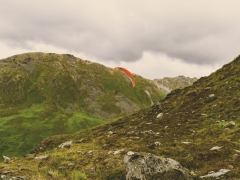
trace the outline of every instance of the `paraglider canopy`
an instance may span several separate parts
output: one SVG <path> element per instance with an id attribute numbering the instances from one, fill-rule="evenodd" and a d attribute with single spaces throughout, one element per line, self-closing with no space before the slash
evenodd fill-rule
<path id="1" fill-rule="evenodd" d="M 116 69 L 118 69 L 124 72 L 130 79 L 132 83 L 133 87 L 135 87 L 135 80 L 133 76 L 130 71 L 129 71 L 126 69 L 122 67 L 116 66 L 118 67 L 113 68 Z"/>

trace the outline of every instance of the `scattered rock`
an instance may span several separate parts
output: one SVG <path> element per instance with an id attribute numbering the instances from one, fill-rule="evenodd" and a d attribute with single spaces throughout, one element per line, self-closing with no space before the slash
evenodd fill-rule
<path id="1" fill-rule="evenodd" d="M 129 156 L 133 155 L 135 153 L 131 151 L 130 151 L 126 154 Z"/>
<path id="2" fill-rule="evenodd" d="M 159 142 L 155 142 L 153 143 L 147 144 L 147 147 L 153 149 L 159 146 L 164 146 Z"/>
<path id="3" fill-rule="evenodd" d="M 65 148 L 71 148 L 69 147 L 73 146 L 73 142 L 72 141 L 68 141 L 66 142 L 61 144 L 57 147 L 62 149 Z"/>
<path id="4" fill-rule="evenodd" d="M 140 132 L 145 135 L 150 134 L 156 134 L 151 130 L 147 131 L 146 131 Z"/>
<path id="5" fill-rule="evenodd" d="M 124 162 L 126 166 L 126 180 L 143 180 L 164 179 L 169 179 L 188 180 L 192 180 L 193 178 L 190 173 L 189 170 L 183 167 L 176 161 L 172 159 L 168 158 L 162 158 L 155 155 L 151 154 L 142 155 L 137 153 L 135 153 L 131 155 L 125 155 L 124 158 Z"/>
<path id="6" fill-rule="evenodd" d="M 82 138 L 84 139 L 77 140 L 76 143 L 78 144 L 83 143 L 88 141 L 88 139 Z"/>
<path id="7" fill-rule="evenodd" d="M 12 170 L 9 171 L 3 171 L 2 173 L 3 175 L 7 175 L 15 172 Z"/>
<path id="8" fill-rule="evenodd" d="M 233 149 L 235 152 L 240 153 L 240 150 Z"/>
<path id="9" fill-rule="evenodd" d="M 96 168 L 94 166 L 90 168 L 89 171 L 92 172 L 96 172 Z"/>
<path id="10" fill-rule="evenodd" d="M 210 94 L 209 96 L 210 98 L 216 96 L 214 94 Z"/>
<path id="11" fill-rule="evenodd" d="M 197 176 L 195 172 L 193 171 L 192 171 L 189 173 L 193 176 Z"/>
<path id="12" fill-rule="evenodd" d="M 109 130 L 108 134 L 114 134 L 114 132 L 110 131 Z"/>
<path id="13" fill-rule="evenodd" d="M 181 142 L 184 144 L 191 144 L 191 142 Z"/>
<path id="14" fill-rule="evenodd" d="M 159 142 L 158 142 L 153 143 L 157 146 L 164 146 Z"/>
<path id="15" fill-rule="evenodd" d="M 83 155 L 84 155 L 85 152 L 78 150 L 77 153 Z"/>
<path id="16" fill-rule="evenodd" d="M 63 171 L 67 168 L 64 166 L 60 166 L 59 169 L 61 171 Z"/>
<path id="17" fill-rule="evenodd" d="M 133 131 L 131 131 L 126 134 L 131 135 L 138 136 L 139 135 L 139 131 L 135 130 Z"/>
<path id="18" fill-rule="evenodd" d="M 37 159 L 39 160 L 42 159 L 48 159 L 50 157 L 47 155 L 43 156 L 38 156 L 34 158 Z"/>
<path id="19" fill-rule="evenodd" d="M 163 113 L 159 113 L 156 118 L 162 118 L 163 117 Z"/>
<path id="20" fill-rule="evenodd" d="M 9 163 L 11 159 L 9 157 L 5 156 L 3 156 L 4 160 L 4 163 Z"/>
<path id="21" fill-rule="evenodd" d="M 25 180 L 28 178 L 25 176 L 11 176 L 13 177 L 9 176 L 11 177 L 5 175 L 1 175 L 0 178 L 2 180 L 15 180 L 13 179 L 20 180 Z"/>
<path id="22" fill-rule="evenodd" d="M 51 171 L 50 172 L 49 170 L 48 175 L 52 177 L 54 173 Z"/>
<path id="23" fill-rule="evenodd" d="M 235 128 L 233 127 L 237 124 L 233 121 L 231 121 L 227 123 L 224 125 L 224 128 Z"/>
<path id="24" fill-rule="evenodd" d="M 209 175 L 201 176 L 199 177 L 201 178 L 205 178 L 212 177 L 216 178 L 222 176 L 232 170 L 225 169 L 221 169 L 217 172 L 212 171 L 207 174 Z"/>
<path id="25" fill-rule="evenodd" d="M 122 150 L 113 151 L 109 151 L 108 154 L 114 154 L 115 155 L 120 153 L 124 151 L 124 149 L 120 149 Z"/>
<path id="26" fill-rule="evenodd" d="M 68 166 L 75 166 L 75 164 L 73 163 L 69 163 Z"/>
<path id="27" fill-rule="evenodd" d="M 91 150 L 89 151 L 84 153 L 84 155 L 92 156 L 93 152 L 98 150 Z"/>
<path id="28" fill-rule="evenodd" d="M 210 149 L 212 151 L 218 151 L 224 146 L 218 147 L 220 146 L 216 146 Z"/>
<path id="29" fill-rule="evenodd" d="M 0 176 L 1 180 L 7 180 L 7 179 L 6 175 L 2 175 Z"/>

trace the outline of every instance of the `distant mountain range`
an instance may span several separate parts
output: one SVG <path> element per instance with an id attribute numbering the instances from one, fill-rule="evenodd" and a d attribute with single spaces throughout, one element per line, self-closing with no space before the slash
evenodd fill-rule
<path id="1" fill-rule="evenodd" d="M 240 55 L 231 62 L 207 77 L 203 77 L 184 89 L 177 89 L 172 91 L 164 98 L 151 107 L 142 109 L 132 114 L 114 120 L 103 125 L 82 131 L 73 134 L 52 136 L 39 143 L 35 149 L 33 154 L 28 155 L 24 158 L 13 158 L 10 164 L 0 164 L 0 175 L 4 175 L 5 172 L 11 172 L 6 176 L 11 177 L 24 176 L 30 179 L 36 177 L 39 179 L 62 179 L 121 180 L 126 179 L 126 170 L 123 162 L 123 158 L 126 153 L 151 153 L 163 157 L 171 158 L 177 160 L 183 166 L 189 169 L 194 179 L 200 179 L 200 177 L 209 176 L 209 172 L 213 173 L 222 170 L 229 173 L 221 176 L 225 179 L 239 179 L 240 151 L 240 129 Z M 15 119 L 15 121 L 20 121 L 20 119 Z"/>
<path id="2" fill-rule="evenodd" d="M 156 84 L 160 90 L 161 90 L 167 94 L 171 92 L 173 90 L 178 89 L 182 89 L 193 84 L 198 79 L 195 77 L 193 78 L 185 77 L 181 75 L 177 77 L 165 77 L 161 79 L 155 79 L 153 80 Z"/>

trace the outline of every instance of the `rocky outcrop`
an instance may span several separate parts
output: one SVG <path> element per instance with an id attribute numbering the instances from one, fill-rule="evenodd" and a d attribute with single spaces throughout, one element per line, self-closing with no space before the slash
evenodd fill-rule
<path id="1" fill-rule="evenodd" d="M 69 148 L 73 146 L 73 142 L 71 141 L 67 141 L 67 142 L 60 144 L 58 147 L 62 149 L 65 148 Z"/>
<path id="2" fill-rule="evenodd" d="M 153 82 L 157 85 L 159 89 L 163 91 L 167 94 L 171 92 L 173 90 L 178 89 L 182 89 L 193 84 L 197 79 L 196 77 L 192 78 L 181 76 L 177 76 L 179 77 L 172 77 L 174 78 L 169 77 L 165 77 L 162 79 L 154 79 Z"/>
<path id="3" fill-rule="evenodd" d="M 4 163 L 9 163 L 11 159 L 9 157 L 5 156 L 3 156 L 4 160 Z"/>
<path id="4" fill-rule="evenodd" d="M 209 177 L 215 178 L 219 178 L 230 171 L 232 170 L 225 169 L 221 169 L 217 172 L 212 171 L 207 174 L 209 175 L 201 176 L 199 177 L 201 178 L 211 178 Z"/>
<path id="5" fill-rule="evenodd" d="M 192 180 L 193 178 L 190 173 L 189 170 L 183 167 L 176 161 L 172 159 L 168 158 L 162 158 L 158 156 L 152 154 L 148 154 L 144 155 L 136 153 L 129 153 L 124 156 L 124 162 L 126 166 L 126 180 L 151 180 L 155 179 L 160 180 Z"/>

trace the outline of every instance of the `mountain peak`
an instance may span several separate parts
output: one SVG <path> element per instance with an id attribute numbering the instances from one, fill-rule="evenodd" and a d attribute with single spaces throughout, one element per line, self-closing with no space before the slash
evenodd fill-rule
<path id="1" fill-rule="evenodd" d="M 182 75 L 180 75 L 176 77 L 166 77 L 162 79 L 155 79 L 153 80 L 156 85 L 163 91 L 168 94 L 169 93 L 173 90 L 178 89 L 182 89 L 193 84 L 197 79 L 198 78 L 192 78 L 186 77 Z"/>

